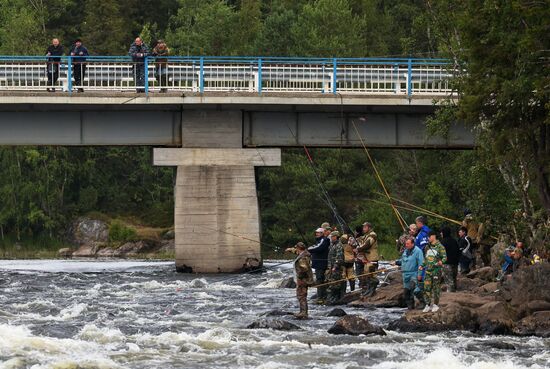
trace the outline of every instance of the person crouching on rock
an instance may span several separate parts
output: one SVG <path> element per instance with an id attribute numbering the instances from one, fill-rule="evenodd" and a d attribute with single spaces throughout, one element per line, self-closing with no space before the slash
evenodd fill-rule
<path id="1" fill-rule="evenodd" d="M 422 265 L 424 261 L 423 253 L 419 248 L 414 245 L 414 238 L 410 237 L 405 240 L 405 248 L 399 260 L 397 260 L 395 264 L 400 266 L 402 270 L 404 290 L 403 292 L 405 301 L 409 310 L 414 309 L 414 297 L 413 292 L 417 286 L 417 280 L 422 278 Z"/>
<path id="2" fill-rule="evenodd" d="M 438 306 L 441 290 L 441 282 L 443 265 L 447 260 L 445 248 L 439 241 L 437 238 L 437 232 L 433 231 L 429 231 L 429 242 L 425 249 L 425 258 L 421 268 L 425 270 L 424 287 L 424 297 L 426 302 L 426 306 L 422 312 L 435 312 L 439 310 Z"/>
<path id="3" fill-rule="evenodd" d="M 311 266 L 311 256 L 303 242 L 299 242 L 292 248 L 287 249 L 284 251 L 294 253 L 298 255 L 294 262 L 294 267 L 296 286 L 296 295 L 298 300 L 300 312 L 294 316 L 298 319 L 308 319 L 308 306 L 307 299 L 308 287 L 313 285 L 313 274 Z"/>

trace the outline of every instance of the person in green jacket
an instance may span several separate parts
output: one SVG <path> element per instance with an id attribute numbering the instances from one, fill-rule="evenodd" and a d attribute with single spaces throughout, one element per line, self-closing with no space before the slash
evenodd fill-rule
<path id="1" fill-rule="evenodd" d="M 425 257 L 421 268 L 425 271 L 424 286 L 424 295 L 426 306 L 422 312 L 435 312 L 439 310 L 438 304 L 441 292 L 441 282 L 443 266 L 447 259 L 446 252 L 444 247 L 437 238 L 437 232 L 431 231 L 429 234 L 429 242 L 424 251 L 425 253 Z"/>

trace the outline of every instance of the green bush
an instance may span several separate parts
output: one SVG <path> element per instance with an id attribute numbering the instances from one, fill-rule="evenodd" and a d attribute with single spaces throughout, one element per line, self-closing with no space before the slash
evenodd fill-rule
<path id="1" fill-rule="evenodd" d="M 133 241 L 137 239 L 137 233 L 135 229 L 131 227 L 127 226 L 119 220 L 113 220 L 110 225 L 109 232 L 109 238 L 111 242 L 115 242 L 119 243 L 124 242 Z"/>

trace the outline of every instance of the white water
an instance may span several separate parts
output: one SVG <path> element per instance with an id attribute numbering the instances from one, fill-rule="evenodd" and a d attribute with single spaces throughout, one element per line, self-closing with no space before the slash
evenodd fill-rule
<path id="1" fill-rule="evenodd" d="M 463 332 L 451 332 L 443 334 L 407 334 L 389 331 L 386 337 L 363 337 L 331 336 L 325 332 L 336 319 L 325 316 L 330 307 L 309 306 L 312 320 L 295 322 L 304 330 L 289 332 L 266 330 L 248 330 L 243 328 L 261 314 L 274 309 L 296 310 L 294 290 L 273 288 L 291 272 L 286 264 L 262 275 L 218 276 L 192 276 L 174 273 L 172 262 L 108 261 L 44 261 L 0 261 L 0 368 L 225 368 L 325 368 L 348 369 L 358 368 L 403 369 L 499 369 L 548 368 L 550 340 L 541 338 L 485 337 Z M 375 324 L 385 325 L 402 314 L 401 308 L 351 311 L 365 316 Z M 483 344 L 491 340 L 504 341 L 515 346 L 517 350 L 498 350 Z"/>

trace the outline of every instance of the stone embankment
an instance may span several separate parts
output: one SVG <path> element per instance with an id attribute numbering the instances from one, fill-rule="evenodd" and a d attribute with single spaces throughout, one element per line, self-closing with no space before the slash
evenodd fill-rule
<path id="1" fill-rule="evenodd" d="M 173 253 L 175 247 L 173 231 L 169 231 L 163 234 L 162 237 L 146 238 L 140 239 L 139 237 L 134 240 L 125 242 L 111 242 L 109 235 L 109 225 L 104 221 L 96 219 L 92 219 L 83 217 L 74 221 L 67 233 L 67 240 L 73 246 L 68 248 L 63 248 L 58 251 L 58 256 L 66 258 L 103 258 L 148 257 Z"/>

